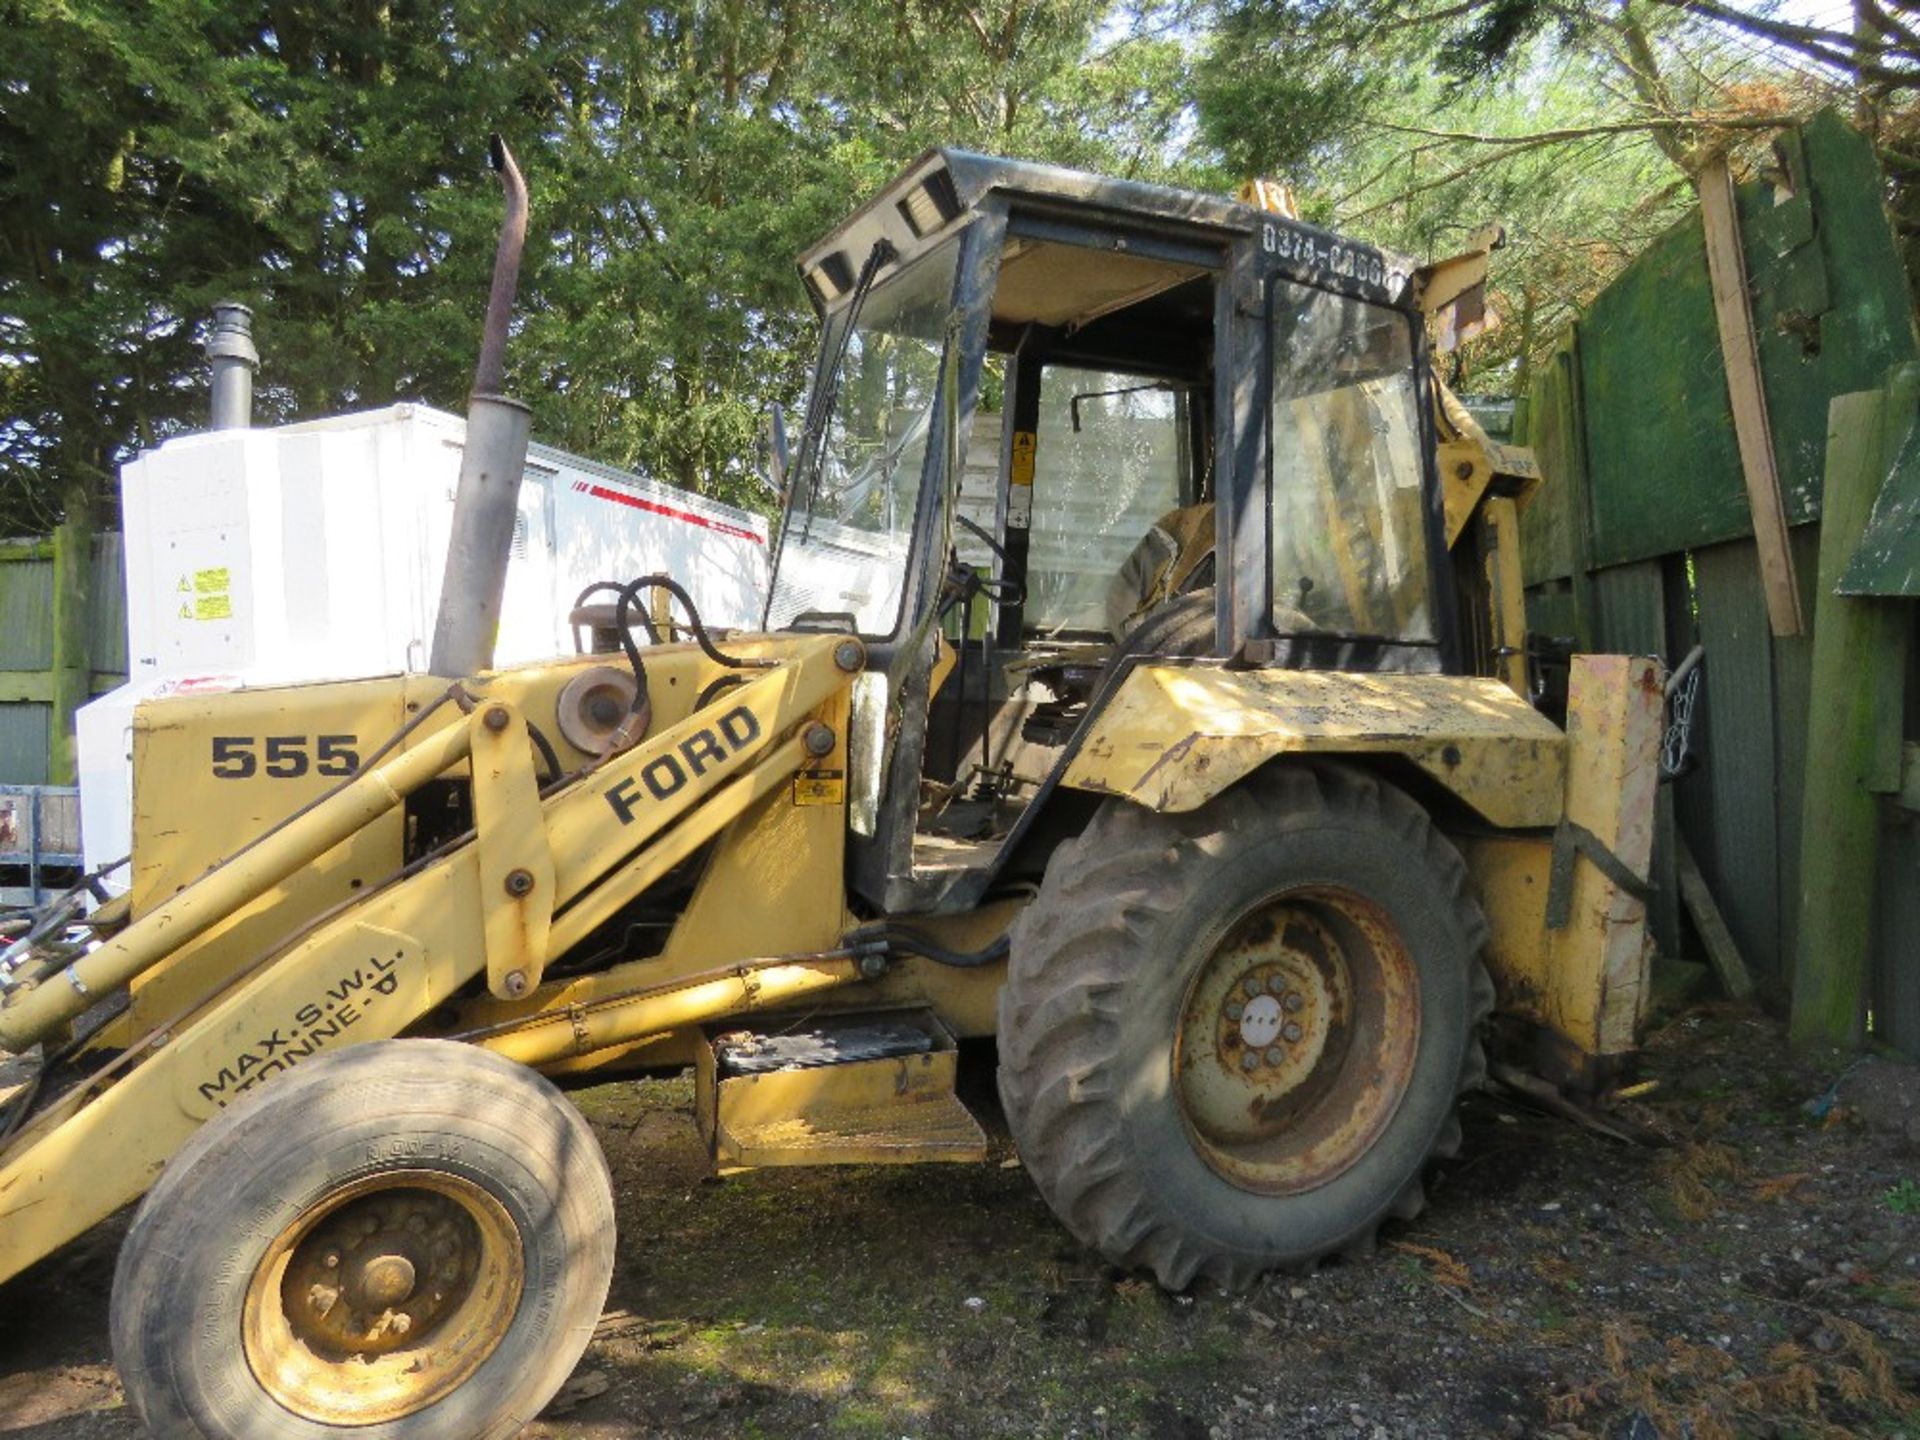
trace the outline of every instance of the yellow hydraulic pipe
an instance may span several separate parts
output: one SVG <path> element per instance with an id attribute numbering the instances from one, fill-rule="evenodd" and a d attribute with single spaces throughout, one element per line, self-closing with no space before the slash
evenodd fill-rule
<path id="1" fill-rule="evenodd" d="M 850 984 L 863 978 L 858 957 L 787 962 L 758 969 L 748 962 L 704 981 L 697 977 L 624 999 L 610 998 L 591 1006 L 570 1006 L 530 1021 L 524 1026 L 476 1040 L 479 1045 L 531 1067 L 598 1051 L 647 1036 L 786 1002 L 817 991 Z"/>
<path id="2" fill-rule="evenodd" d="M 454 723 L 421 737 L 412 748 L 348 782 L 337 793 L 222 864 L 104 944 L 38 984 L 15 992 L 0 1009 L 0 1049 L 19 1052 L 255 899 L 399 803 L 405 795 L 467 757 L 470 746 L 469 723 Z"/>

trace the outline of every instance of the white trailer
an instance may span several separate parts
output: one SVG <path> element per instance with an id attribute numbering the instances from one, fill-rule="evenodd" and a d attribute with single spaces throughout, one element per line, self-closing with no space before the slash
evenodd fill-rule
<path id="1" fill-rule="evenodd" d="M 221 430 L 176 438 L 132 460 L 120 472 L 127 590 L 129 682 L 78 712 L 77 741 L 85 862 L 90 869 L 126 853 L 131 831 L 131 722 L 135 705 L 166 693 L 422 671 L 431 645 L 465 431 L 462 418 L 418 405 L 404 405 L 275 428 Z M 521 489 L 495 659 L 501 666 L 573 651 L 568 615 L 583 586 L 664 571 L 687 588 L 711 628 L 758 627 L 769 580 L 768 521 L 750 512 L 536 444 L 530 450 Z"/>

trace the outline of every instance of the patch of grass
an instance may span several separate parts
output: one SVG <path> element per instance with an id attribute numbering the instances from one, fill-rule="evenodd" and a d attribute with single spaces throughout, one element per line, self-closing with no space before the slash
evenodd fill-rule
<path id="1" fill-rule="evenodd" d="M 1884 1192 L 1883 1199 L 1888 1209 L 1897 1215 L 1905 1217 L 1920 1214 L 1920 1187 L 1910 1178 L 1904 1177 Z"/>

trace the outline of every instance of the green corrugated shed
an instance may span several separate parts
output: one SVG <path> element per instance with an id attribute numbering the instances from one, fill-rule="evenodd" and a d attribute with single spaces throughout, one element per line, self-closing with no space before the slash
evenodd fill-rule
<path id="1" fill-rule="evenodd" d="M 1593 567 L 1628 563 L 1750 535 L 1751 521 L 1733 429 L 1698 211 L 1653 244 L 1598 297 L 1576 327 L 1572 363 L 1544 369 L 1529 404 L 1534 427 L 1573 404 L 1597 422 L 1578 426 Z M 1754 181 L 1738 187 L 1737 201 L 1783 502 L 1790 525 L 1818 518 L 1829 401 L 1836 395 L 1877 387 L 1891 366 L 1919 355 L 1906 280 L 1881 199 L 1882 179 L 1869 141 L 1830 111 L 1781 136 L 1784 182 Z M 1538 560 L 1528 557 L 1531 581 L 1569 572 L 1578 559 L 1552 542 L 1569 526 L 1551 511 L 1578 504 L 1578 491 L 1549 466 L 1550 493 L 1536 503 L 1529 530 L 1550 543 Z"/>
<path id="2" fill-rule="evenodd" d="M 53 562 L 49 558 L 0 562 L 0 614 L 6 621 L 0 628 L 0 670 L 41 671 L 51 665 L 52 645 Z"/>

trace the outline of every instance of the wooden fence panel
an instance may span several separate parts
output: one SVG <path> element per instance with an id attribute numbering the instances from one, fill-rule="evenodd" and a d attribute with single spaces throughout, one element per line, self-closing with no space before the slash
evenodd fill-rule
<path id="1" fill-rule="evenodd" d="M 1698 770 L 1675 787 L 1679 822 L 1751 971 L 1784 977 L 1782 948 L 1773 653 L 1757 556 L 1749 539 L 1704 548 L 1694 553 L 1698 634 L 1706 655 L 1696 735 L 1701 761 Z"/>

